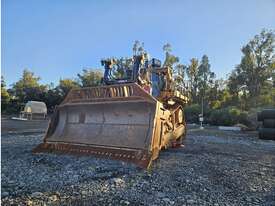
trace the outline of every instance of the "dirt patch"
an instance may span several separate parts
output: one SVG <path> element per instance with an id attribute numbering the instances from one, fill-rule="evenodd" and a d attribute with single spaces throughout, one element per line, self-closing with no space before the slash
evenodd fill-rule
<path id="1" fill-rule="evenodd" d="M 21 134 L 26 133 L 24 134 L 36 132 L 41 132 L 39 133 L 45 132 L 48 125 L 48 120 L 30 120 L 26 121 L 18 120 L 12 120 L 11 117 L 6 117 L 8 118 L 1 118 L 1 133 L 4 134 L 20 133 Z"/>

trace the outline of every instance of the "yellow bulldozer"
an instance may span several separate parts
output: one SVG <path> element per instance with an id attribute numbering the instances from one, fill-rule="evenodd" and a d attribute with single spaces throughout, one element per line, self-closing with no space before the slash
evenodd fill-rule
<path id="1" fill-rule="evenodd" d="M 151 164 L 159 155 L 160 150 L 170 147 L 180 147 L 186 134 L 186 126 L 183 109 L 188 99 L 173 83 L 172 73 L 172 69 L 166 66 L 162 66 L 159 60 L 154 58 L 150 60 L 143 53 L 132 57 L 133 62 L 131 66 L 124 69 L 123 74 L 120 78 L 114 77 L 114 67 L 116 60 L 111 58 L 102 60 L 101 62 L 105 70 L 101 86 L 76 89 L 72 89 L 61 104 L 57 106 L 49 124 L 43 143 L 34 148 L 33 153 L 47 152 L 83 154 L 115 159 L 132 162 L 143 168 L 148 168 Z"/>

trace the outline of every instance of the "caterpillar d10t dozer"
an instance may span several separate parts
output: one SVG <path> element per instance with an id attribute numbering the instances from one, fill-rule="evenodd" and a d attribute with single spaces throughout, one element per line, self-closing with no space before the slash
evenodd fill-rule
<path id="1" fill-rule="evenodd" d="M 124 69 L 123 75 L 119 78 L 114 78 L 113 75 L 116 62 L 114 59 L 105 59 L 101 61 L 105 68 L 102 86 L 77 89 L 72 89 L 61 104 L 57 106 L 49 124 L 48 129 L 44 138 L 44 142 L 36 147 L 33 152 L 37 153 L 42 152 L 54 152 L 80 154 L 84 154 L 116 159 L 132 162 L 143 168 L 148 168 L 153 160 L 157 158 L 160 150 L 170 146 L 173 147 L 180 146 L 186 134 L 186 125 L 183 111 L 183 107 L 187 100 L 185 96 L 173 86 L 171 68 L 167 67 L 161 67 L 160 61 L 156 59 L 148 60 L 144 54 L 136 55 L 132 58 L 132 65 Z M 116 69 L 122 71 L 120 67 Z"/>

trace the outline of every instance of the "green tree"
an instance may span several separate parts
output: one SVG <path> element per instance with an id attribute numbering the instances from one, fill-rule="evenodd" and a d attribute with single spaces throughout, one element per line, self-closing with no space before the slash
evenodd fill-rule
<path id="1" fill-rule="evenodd" d="M 227 88 L 228 86 L 229 91 L 236 99 L 237 101 L 238 99 L 238 94 L 240 90 L 241 81 L 240 77 L 237 72 L 236 70 L 233 70 L 230 75 L 228 79 Z"/>
<path id="2" fill-rule="evenodd" d="M 194 58 L 193 57 L 190 61 L 190 65 L 187 66 L 186 72 L 190 82 L 190 90 L 189 88 L 191 95 L 191 102 L 194 103 L 198 103 L 198 84 L 199 80 L 198 71 L 199 62 L 198 59 Z"/>
<path id="3" fill-rule="evenodd" d="M 209 97 L 208 93 L 209 89 L 213 86 L 215 75 L 215 73 L 210 70 L 210 66 L 208 57 L 206 56 L 208 55 L 203 55 L 201 62 L 198 68 L 198 82 L 199 96 L 203 103 L 203 105 L 205 105 L 207 101 L 209 105 L 209 102 L 210 104 L 208 96 Z"/>
<path id="4" fill-rule="evenodd" d="M 133 59 L 131 58 L 124 57 L 126 58 L 120 57 L 122 58 L 116 59 L 115 64 L 115 71 L 113 71 L 113 73 L 114 77 L 119 78 L 123 78 L 127 77 L 126 71 L 129 70 L 131 70 L 131 68 L 133 64 Z"/>
<path id="5" fill-rule="evenodd" d="M 45 85 L 43 85 L 39 84 L 40 77 L 35 76 L 34 73 L 29 71 L 30 70 L 25 69 L 23 72 L 22 77 L 20 80 L 13 84 L 12 88 L 11 92 L 12 90 L 13 95 L 17 98 L 20 103 L 26 103 L 27 101 L 34 100 L 40 101 L 41 100 L 41 96 L 46 92 L 47 88 Z"/>
<path id="6" fill-rule="evenodd" d="M 180 61 L 179 57 L 178 57 L 173 54 L 172 53 L 172 46 L 168 43 L 163 46 L 163 50 L 165 53 L 165 60 L 163 65 L 164 67 L 168 67 L 170 70 L 174 81 L 172 83 L 172 87 L 174 87 L 178 89 L 176 90 L 181 90 L 183 91 L 186 87 L 185 83 L 184 85 L 184 80 L 185 76 L 186 66 L 180 63 Z"/>
<path id="7" fill-rule="evenodd" d="M 209 103 L 210 108 L 214 109 L 218 109 L 222 107 L 225 103 L 225 96 L 227 95 L 225 91 L 225 89 L 226 85 L 224 80 L 222 79 L 216 79 L 213 84 L 209 89 L 207 93 L 207 97 L 205 98 Z"/>
<path id="8" fill-rule="evenodd" d="M 179 63 L 179 57 L 176 56 L 171 53 L 172 51 L 172 46 L 168 43 L 163 46 L 163 50 L 165 53 L 165 57 L 164 66 L 174 67 L 173 66 L 175 65 L 173 64 Z"/>
<path id="9" fill-rule="evenodd" d="M 59 84 L 56 88 L 57 92 L 58 90 L 60 97 L 61 95 L 61 99 L 62 99 L 67 95 L 70 90 L 75 88 L 79 88 L 79 84 L 77 83 L 78 82 L 72 79 L 67 78 L 65 79 L 60 79 Z"/>
<path id="10" fill-rule="evenodd" d="M 275 69 L 274 63 L 275 53 L 274 55 L 275 41 L 275 34 L 271 31 L 264 30 L 258 35 L 257 35 L 244 46 L 243 46 L 241 50 L 243 54 L 240 64 L 238 65 L 229 78 L 229 85 L 232 90 L 233 83 L 237 83 L 235 91 L 242 92 L 245 96 L 247 93 L 247 101 L 251 102 L 251 106 L 257 106 L 259 102 L 259 96 L 261 95 L 261 91 L 266 85 L 267 80 L 272 77 Z"/>
<path id="11" fill-rule="evenodd" d="M 180 64 L 177 64 L 174 68 L 173 75 L 174 73 L 174 81 L 175 81 L 177 85 L 185 86 L 184 83 L 185 73 L 186 67 L 185 65 L 178 63 Z"/>
<path id="12" fill-rule="evenodd" d="M 6 88 L 6 84 L 4 80 L 3 76 L 1 76 L 1 111 L 4 112 L 6 111 L 10 101 L 10 95 L 7 90 Z"/>
<path id="13" fill-rule="evenodd" d="M 62 94 L 64 93 L 59 91 L 59 87 L 54 88 L 50 87 L 49 88 L 47 92 L 46 92 L 44 97 L 43 100 L 46 104 L 48 108 L 48 112 L 52 113 L 56 105 L 59 105 L 63 100 L 65 96 L 65 94 Z"/>
<path id="14" fill-rule="evenodd" d="M 103 74 L 101 70 L 91 69 L 83 69 L 82 74 L 77 74 L 78 78 L 80 81 L 82 87 L 86 87 L 97 86 L 101 84 L 101 79 L 102 81 Z"/>
<path id="15" fill-rule="evenodd" d="M 143 42 L 141 43 L 140 41 L 136 40 L 133 45 L 133 55 L 139 55 L 143 53 L 146 53 L 144 49 L 144 43 Z"/>

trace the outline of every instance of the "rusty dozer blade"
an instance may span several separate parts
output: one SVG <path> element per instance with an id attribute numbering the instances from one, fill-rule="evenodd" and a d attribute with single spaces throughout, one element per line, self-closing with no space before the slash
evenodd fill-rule
<path id="1" fill-rule="evenodd" d="M 95 87 L 71 90 L 61 105 L 58 106 L 51 120 L 46 134 L 44 138 L 44 142 L 34 149 L 33 152 L 54 152 L 88 154 L 110 158 L 123 160 L 132 162 L 144 168 L 148 167 L 153 159 L 157 158 L 158 152 L 154 146 L 154 142 L 159 141 L 160 135 L 156 128 L 157 111 L 160 103 L 154 98 L 135 83 L 118 85 Z"/>

